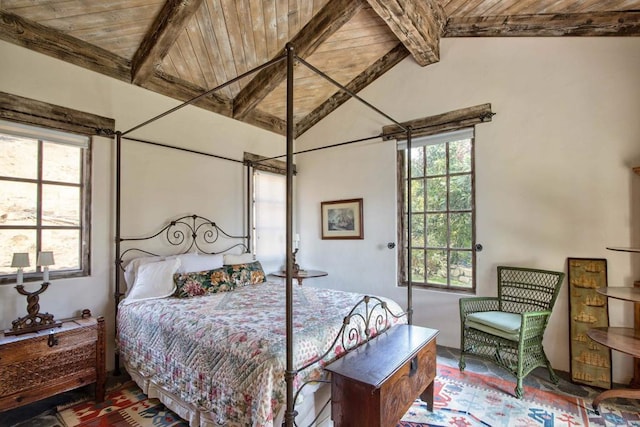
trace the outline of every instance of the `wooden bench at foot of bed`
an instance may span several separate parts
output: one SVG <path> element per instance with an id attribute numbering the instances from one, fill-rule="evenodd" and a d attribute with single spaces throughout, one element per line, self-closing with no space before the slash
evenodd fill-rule
<path id="1" fill-rule="evenodd" d="M 398 422 L 418 397 L 426 402 L 429 410 L 433 410 L 433 383 L 436 373 L 436 340 L 437 330 L 411 325 L 397 325 L 324 368 L 331 372 L 332 417 L 335 427 L 357 426 L 384 427 L 396 426 Z"/>

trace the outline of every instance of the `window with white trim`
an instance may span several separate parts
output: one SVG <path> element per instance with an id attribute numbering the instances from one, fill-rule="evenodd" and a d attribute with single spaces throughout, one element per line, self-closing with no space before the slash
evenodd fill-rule
<path id="1" fill-rule="evenodd" d="M 398 142 L 399 238 L 400 242 L 399 259 L 400 285 L 408 284 L 409 260 L 409 247 L 411 247 L 411 279 L 414 286 L 471 292 L 475 290 L 475 201 L 474 178 L 474 128 L 469 128 L 450 132 L 426 136 L 412 139 L 410 161 L 406 141 Z M 409 209 L 411 213 L 411 236 L 409 236 Z M 408 191 L 411 191 L 409 202 Z"/>
<path id="2" fill-rule="evenodd" d="M 24 280 L 42 280 L 41 267 L 37 266 L 37 254 L 41 251 L 53 251 L 55 264 L 49 267 L 51 279 L 89 275 L 90 227 L 90 137 L 40 127 L 0 121 L 0 237 L 0 282 L 10 282 L 16 280 L 16 271 L 11 266 L 12 254 L 16 252 L 28 252 L 31 266 L 24 269 Z"/>
<path id="3" fill-rule="evenodd" d="M 254 169 L 253 174 L 253 228 L 252 251 L 260 261 L 265 272 L 277 271 L 282 270 L 285 262 L 286 243 L 286 175 Z"/>

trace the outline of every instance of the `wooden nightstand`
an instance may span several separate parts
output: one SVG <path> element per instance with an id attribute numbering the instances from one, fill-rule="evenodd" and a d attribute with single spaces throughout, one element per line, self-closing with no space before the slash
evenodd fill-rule
<path id="1" fill-rule="evenodd" d="M 104 401 L 106 372 L 105 365 L 105 326 L 103 317 L 93 318 L 87 309 L 82 317 L 64 320 L 61 327 L 15 336 L 0 335 L 0 411 L 4 411 L 89 384 L 95 383 L 95 396 L 97 402 Z"/>

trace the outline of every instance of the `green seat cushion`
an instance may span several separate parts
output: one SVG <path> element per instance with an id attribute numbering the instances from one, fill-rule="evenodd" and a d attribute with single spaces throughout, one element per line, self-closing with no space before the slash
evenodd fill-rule
<path id="1" fill-rule="evenodd" d="M 514 313 L 495 311 L 489 311 L 485 312 L 480 312 L 469 314 L 466 319 L 466 327 L 470 327 L 490 334 L 495 335 L 511 340 L 518 341 L 521 324 L 521 315 Z"/>

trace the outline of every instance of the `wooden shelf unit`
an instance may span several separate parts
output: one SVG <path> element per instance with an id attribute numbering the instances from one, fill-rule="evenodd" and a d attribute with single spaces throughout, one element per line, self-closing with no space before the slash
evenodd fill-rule
<path id="1" fill-rule="evenodd" d="M 640 305 L 640 282 L 635 282 L 635 287 L 615 287 L 599 288 L 595 291 L 608 298 L 618 299 L 624 301 L 633 302 L 635 306 L 634 327 L 607 327 L 590 329 L 587 334 L 593 340 L 600 344 L 620 352 L 630 355 L 634 358 L 634 375 L 628 389 L 614 389 L 605 391 L 599 394 L 593 401 L 593 408 L 598 414 L 598 405 L 602 400 L 617 397 L 631 398 L 640 399 L 640 377 L 640 328 L 638 312 L 638 308 Z M 630 250 L 629 252 L 636 252 L 636 250 Z M 607 248 L 614 250 L 619 249 Z"/>
<path id="2" fill-rule="evenodd" d="M 598 288 L 597 292 L 607 297 L 634 303 L 634 324 L 633 328 L 621 327 L 595 328 L 588 331 L 588 336 L 595 341 L 610 348 L 633 356 L 633 376 L 628 389 L 615 389 L 604 391 L 593 400 L 593 407 L 597 414 L 599 404 L 602 400 L 615 397 L 619 397 L 640 399 L 640 281 L 635 281 L 632 287 L 616 287 Z M 607 247 L 608 250 L 632 253 L 640 253 L 640 248 L 632 247 Z M 640 175 L 640 166 L 631 168 L 635 174 Z"/>

